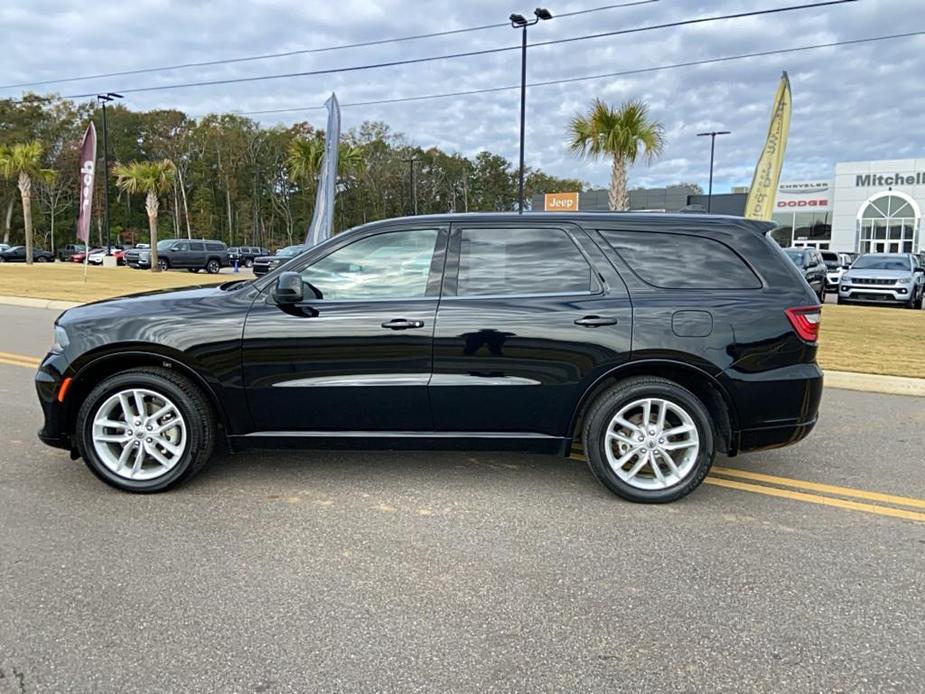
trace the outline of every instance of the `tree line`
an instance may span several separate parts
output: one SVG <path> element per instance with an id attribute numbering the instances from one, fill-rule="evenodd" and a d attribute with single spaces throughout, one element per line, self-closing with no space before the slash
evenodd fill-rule
<path id="1" fill-rule="evenodd" d="M 259 245 L 277 247 L 302 242 L 312 214 L 325 134 L 308 122 L 269 127 L 235 114 L 211 114 L 196 120 L 177 110 L 134 111 L 118 103 L 107 107 L 111 227 L 114 243 L 148 242 L 152 200 L 136 174 L 153 172 L 130 169 L 133 164 L 159 163 L 167 173 L 156 182 L 154 229 L 160 238 L 184 237 L 220 239 L 230 245 Z M 500 155 L 483 151 L 472 157 L 417 146 L 382 122 L 370 121 L 342 134 L 335 225 L 337 231 L 363 223 L 399 215 L 474 211 L 507 211 L 516 209 L 518 192 L 517 167 Z M 74 240 L 76 231 L 79 145 L 88 122 L 93 119 L 100 138 L 91 245 L 104 245 L 101 112 L 92 104 L 26 94 L 21 100 L 0 100 L 0 229 L 3 243 L 23 244 L 30 226 L 36 247 L 51 249 Z M 581 180 L 556 178 L 531 167 L 524 178 L 527 203 L 535 192 L 584 191 Z"/>

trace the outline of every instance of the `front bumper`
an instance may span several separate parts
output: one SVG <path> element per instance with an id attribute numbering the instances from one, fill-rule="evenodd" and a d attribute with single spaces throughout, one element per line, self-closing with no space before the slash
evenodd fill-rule
<path id="1" fill-rule="evenodd" d="M 914 285 L 907 285 L 888 287 L 874 285 L 870 286 L 860 285 L 840 285 L 838 294 L 842 300 L 875 303 L 906 303 L 913 297 Z"/>
<path id="2" fill-rule="evenodd" d="M 73 448 L 68 420 L 68 413 L 64 404 L 58 401 L 58 395 L 66 367 L 65 360 L 62 355 L 49 353 L 41 363 L 35 377 L 35 385 L 39 401 L 44 417 L 43 425 L 38 433 L 38 438 L 47 445 L 68 450 Z"/>

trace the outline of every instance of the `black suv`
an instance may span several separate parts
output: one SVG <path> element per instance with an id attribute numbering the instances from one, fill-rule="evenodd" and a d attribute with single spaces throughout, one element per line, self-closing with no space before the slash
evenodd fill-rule
<path id="1" fill-rule="evenodd" d="M 269 255 L 269 250 L 263 247 L 247 246 L 237 246 L 227 248 L 229 264 L 233 265 L 236 260 L 240 266 L 251 268 L 254 264 L 255 258 Z"/>
<path id="2" fill-rule="evenodd" d="M 816 294 L 820 301 L 824 301 L 828 282 L 827 276 L 828 268 L 821 252 L 811 248 L 788 248 L 785 252 L 795 266 L 799 268 L 807 282 Z"/>
<path id="3" fill-rule="evenodd" d="M 702 483 L 718 451 L 729 454 L 795 444 L 814 428 L 823 380 L 815 359 L 820 312 L 817 297 L 769 234 L 772 224 L 729 217 L 691 215 L 538 213 L 529 215 L 473 214 L 406 218 L 373 223 L 339 234 L 257 279 L 110 300 L 71 309 L 56 320 L 54 345 L 35 377 L 45 420 L 40 440 L 79 455 L 100 479 L 125 491 L 150 492 L 175 486 L 204 466 L 221 438 L 233 451 L 254 447 L 432 447 L 510 449 L 567 455 L 579 440 L 598 479 L 616 494 L 633 501 L 662 502 L 680 498 Z"/>
<path id="4" fill-rule="evenodd" d="M 218 273 L 221 268 L 229 266 L 227 246 L 222 242 L 202 239 L 168 239 L 157 242 L 157 263 L 162 270 L 175 269 L 186 269 L 191 272 L 198 272 L 203 269 L 212 274 Z M 151 268 L 150 248 L 140 249 L 135 248 L 126 252 L 124 259 L 126 265 L 139 269 Z"/>

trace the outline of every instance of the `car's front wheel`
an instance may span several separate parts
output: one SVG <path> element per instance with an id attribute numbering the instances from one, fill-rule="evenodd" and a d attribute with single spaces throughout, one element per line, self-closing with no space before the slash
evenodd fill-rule
<path id="1" fill-rule="evenodd" d="M 158 258 L 158 266 L 161 271 L 165 271 L 170 269 L 170 262 L 163 258 Z"/>
<path id="2" fill-rule="evenodd" d="M 252 268 L 255 261 L 251 258 L 247 258 L 244 262 L 244 266 L 247 268 Z"/>
<path id="3" fill-rule="evenodd" d="M 105 378 L 85 399 L 78 413 L 76 430 L 78 450 L 88 467 L 104 482 L 122 490 L 141 493 L 164 491 L 191 477 L 207 463 L 214 447 L 215 427 L 210 405 L 201 390 L 185 377 L 165 368 L 130 369 Z"/>
<path id="4" fill-rule="evenodd" d="M 700 400 L 688 390 L 669 380 L 653 377 L 635 377 L 622 382 L 602 394 L 592 406 L 585 418 L 583 443 L 591 471 L 606 487 L 619 496 L 630 501 L 646 503 L 665 503 L 681 498 L 700 485 L 712 465 L 715 455 L 713 430 L 709 413 Z"/>

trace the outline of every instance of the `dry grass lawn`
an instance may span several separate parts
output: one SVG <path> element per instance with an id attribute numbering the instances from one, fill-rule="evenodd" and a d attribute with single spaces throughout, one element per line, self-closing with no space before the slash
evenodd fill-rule
<path id="1" fill-rule="evenodd" d="M 87 281 L 83 281 L 84 268 L 81 263 L 46 263 L 31 265 L 6 263 L 0 264 L 0 295 L 83 302 L 151 290 L 222 282 L 249 275 L 208 274 L 204 272 L 171 271 L 155 273 L 123 267 L 112 268 L 92 267 L 87 268 Z"/>
<path id="2" fill-rule="evenodd" d="M 823 312 L 819 356 L 819 361 L 824 369 L 925 378 L 925 312 L 867 306 L 842 306 L 826 304 Z M 0 263 L 0 295 L 7 295 L 82 302 L 148 290 L 220 282 L 247 275 L 192 273 L 177 271 L 154 273 L 121 267 L 114 269 L 91 267 L 87 273 L 87 283 L 83 282 L 83 268 L 80 264 L 62 263 L 26 265 Z"/>
<path id="3" fill-rule="evenodd" d="M 925 378 L 925 311 L 888 307 L 860 306 L 843 306 L 826 304 L 823 310 L 818 363 L 825 369 L 911 377 Z"/>

